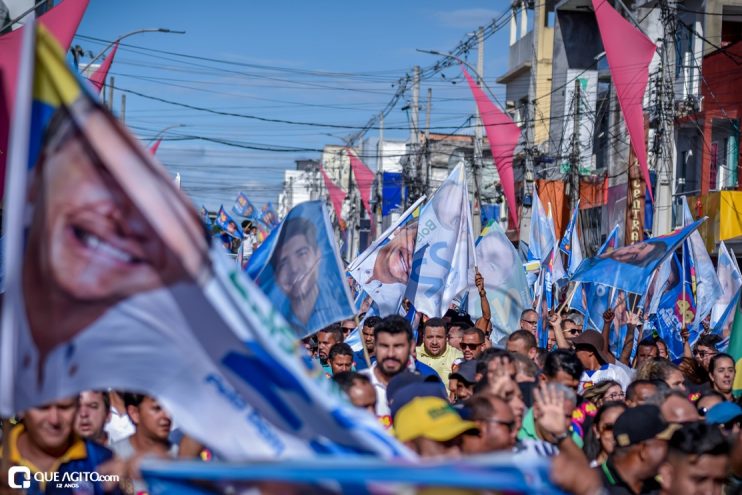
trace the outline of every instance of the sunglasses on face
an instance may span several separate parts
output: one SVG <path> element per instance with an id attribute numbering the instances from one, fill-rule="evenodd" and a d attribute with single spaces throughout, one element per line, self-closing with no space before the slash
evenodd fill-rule
<path id="1" fill-rule="evenodd" d="M 527 323 L 531 325 L 536 325 L 538 323 L 537 320 L 522 320 L 523 323 Z"/>
<path id="2" fill-rule="evenodd" d="M 462 350 L 466 349 L 471 350 L 476 350 L 480 345 L 481 347 L 482 343 L 477 344 L 469 343 L 460 343 L 460 346 Z"/>
<path id="3" fill-rule="evenodd" d="M 700 358 L 711 357 L 715 356 L 718 353 L 714 352 L 698 351 L 694 351 L 693 355 L 700 357 Z"/>
<path id="4" fill-rule="evenodd" d="M 566 334 L 575 336 L 580 334 L 581 333 L 580 329 L 574 328 L 570 329 L 566 329 L 565 332 Z"/>
<path id="5" fill-rule="evenodd" d="M 615 392 L 605 396 L 605 400 L 606 399 L 610 401 L 622 400 L 625 398 L 625 394 L 622 392 Z"/>

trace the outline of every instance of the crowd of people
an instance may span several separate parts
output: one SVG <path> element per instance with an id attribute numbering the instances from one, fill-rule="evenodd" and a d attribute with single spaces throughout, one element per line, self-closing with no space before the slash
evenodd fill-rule
<path id="1" fill-rule="evenodd" d="M 552 314 L 549 323 L 547 348 L 538 348 L 536 311 L 524 310 L 518 328 L 500 342 L 492 342 L 488 318 L 482 317 L 475 323 L 466 315 L 452 309 L 442 318 L 423 318 L 416 335 L 408 321 L 399 315 L 367 319 L 362 329 L 363 350 L 355 353 L 343 340 L 354 322 L 341 322 L 319 331 L 314 348 L 312 338 L 304 342 L 356 407 L 371 411 L 390 432 L 423 458 L 451 458 L 504 452 L 519 463 L 534 455 L 552 458 L 552 480 L 568 493 L 585 494 L 701 494 L 742 493 L 742 408 L 732 394 L 736 366 L 732 357 L 717 350 L 720 337 L 704 333 L 678 363 L 669 360 L 665 343 L 659 338 L 642 339 L 632 353 L 634 334 L 641 335 L 642 318 L 633 313 L 624 348 L 615 355 L 608 348 L 612 310 L 604 313 L 605 331 L 584 330 L 580 313 Z"/>
<path id="2" fill-rule="evenodd" d="M 602 493 L 614 494 L 742 493 L 742 409 L 732 393 L 736 365 L 732 357 L 717 350 L 720 337 L 704 333 L 678 362 L 670 361 L 664 341 L 651 337 L 634 344 L 635 335 L 641 335 L 642 317 L 633 313 L 623 348 L 613 354 L 609 347 L 612 311 L 604 313 L 604 331 L 584 330 L 580 313 L 550 314 L 546 349 L 538 346 L 539 315 L 530 308 L 522 312 L 519 327 L 501 341 L 494 341 L 483 284 L 479 276 L 476 283 L 483 301 L 483 316 L 475 322 L 468 315 L 452 307 L 443 318 L 419 316 L 417 332 L 404 316 L 363 317 L 336 322 L 303 341 L 308 353 L 321 364 L 328 380 L 335 381 L 353 406 L 372 413 L 389 432 L 422 458 L 446 459 L 499 453 L 511 456 L 514 462 L 527 462 L 535 456 L 550 457 L 552 481 L 569 493 L 590 495 Z M 91 391 L 24 412 L 6 434 L 3 451 L 7 463 L 29 467 L 32 472 L 94 471 L 119 474 L 122 483 L 88 482 L 90 493 L 140 493 L 147 489 L 137 474 L 137 466 L 143 456 L 211 459 L 211 452 L 181 432 L 154 396 L 111 391 Z M 345 340 L 356 330 L 362 346 L 356 352 Z M 45 493 L 45 483 L 33 480 L 29 493 Z"/>

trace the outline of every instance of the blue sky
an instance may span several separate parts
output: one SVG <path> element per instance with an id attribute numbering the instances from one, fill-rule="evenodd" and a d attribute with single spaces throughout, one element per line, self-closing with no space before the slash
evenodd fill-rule
<path id="1" fill-rule="evenodd" d="M 111 70 L 117 87 L 151 97 L 126 93 L 126 122 L 137 136 L 146 142 L 167 125 L 184 125 L 169 131 L 157 154 L 170 170 L 181 172 L 184 189 L 197 203 L 215 209 L 222 203 L 230 205 L 240 190 L 245 190 L 256 202 L 275 201 L 283 179 L 283 169 L 293 168 L 296 158 L 318 158 L 323 144 L 338 144 L 354 130 L 323 127 L 324 123 L 359 128 L 388 103 L 395 91 L 394 83 L 417 64 L 427 68 L 438 61 L 437 57 L 416 52 L 416 48 L 449 51 L 479 26 L 488 24 L 509 6 L 506 1 L 403 1 L 347 2 L 318 0 L 310 2 L 195 1 L 91 0 L 74 43 L 97 54 L 107 43 L 92 39 L 111 40 L 134 29 L 160 27 L 186 31 L 185 35 L 152 33 L 139 34 L 124 41 L 134 46 L 120 48 Z M 421 83 L 421 98 L 433 89 L 432 128 L 441 131 L 457 129 L 474 111 L 474 104 L 457 68 L 448 70 L 444 79 L 439 75 Z M 508 24 L 485 41 L 485 79 L 499 97 L 505 91 L 493 81 L 506 70 L 508 50 Z M 410 98 L 409 92 L 385 120 L 386 138 L 407 139 L 408 114 L 401 110 Z M 217 111 L 322 125 L 292 125 L 217 114 L 173 105 L 151 99 L 158 98 Z M 307 151 L 280 152 L 248 149 L 244 147 L 271 148 L 296 147 Z M 155 52 L 151 49 L 207 58 L 202 60 Z M 240 146 L 228 146 L 194 138 L 231 142 Z M 114 96 L 114 110 L 119 112 L 121 91 Z M 476 50 L 467 57 L 475 65 Z M 366 136 L 375 137 L 379 132 L 373 129 Z"/>

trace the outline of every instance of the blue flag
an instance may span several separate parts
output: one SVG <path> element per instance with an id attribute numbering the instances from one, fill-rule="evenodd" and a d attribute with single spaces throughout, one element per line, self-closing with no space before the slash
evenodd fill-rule
<path id="1" fill-rule="evenodd" d="M 236 215 L 250 219 L 256 219 L 257 213 L 258 213 L 256 209 L 247 196 L 244 192 L 240 192 L 237 197 L 233 206 L 232 205 L 232 210 Z"/>
<path id="2" fill-rule="evenodd" d="M 564 236 L 561 241 L 559 246 L 560 250 L 567 255 L 567 274 L 571 276 L 583 260 L 583 254 L 578 232 L 579 201 L 578 201 L 566 229 Z"/>
<path id="3" fill-rule="evenodd" d="M 248 273 L 272 301 L 278 310 L 289 323 L 300 338 L 310 335 L 334 322 L 353 317 L 355 309 L 336 248 L 332 228 L 322 201 L 309 201 L 295 206 L 255 253 L 247 268 Z"/>
<path id="4" fill-rule="evenodd" d="M 655 268 L 667 258 L 705 219 L 702 219 L 669 234 L 619 248 L 609 253 L 604 253 L 583 261 L 573 276 L 572 281 L 599 283 L 637 294 L 643 294 L 647 289 L 651 275 Z"/>
<path id="5" fill-rule="evenodd" d="M 239 225 L 237 223 L 224 209 L 221 205 L 216 217 L 216 224 L 221 228 L 229 235 L 236 238 L 242 239 L 243 235 Z"/>
<path id="6" fill-rule="evenodd" d="M 698 336 L 698 326 L 691 325 L 695 318 L 695 304 L 691 287 L 691 282 L 687 278 L 683 281 L 682 272 L 682 265 L 677 256 L 673 256 L 671 266 L 671 272 L 665 285 L 666 289 L 661 295 L 659 304 L 655 315 L 649 316 L 657 334 L 666 342 L 671 359 L 676 359 L 683 356 L 683 343 L 681 337 L 681 333 L 683 326 L 683 319 L 690 333 L 690 342 L 694 342 Z"/>
<path id="7" fill-rule="evenodd" d="M 276 227 L 279 223 L 278 215 L 273 206 L 271 202 L 269 202 L 262 206 L 259 218 L 269 229 Z"/>

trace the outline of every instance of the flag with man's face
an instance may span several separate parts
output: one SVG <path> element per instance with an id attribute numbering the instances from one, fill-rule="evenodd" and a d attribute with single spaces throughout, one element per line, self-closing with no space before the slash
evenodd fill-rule
<path id="1" fill-rule="evenodd" d="M 334 240 L 333 232 L 323 201 L 302 202 L 293 208 L 265 242 L 254 252 L 255 262 L 250 260 L 248 272 L 301 339 L 335 322 L 354 317 L 355 308 Z"/>
<path id="2" fill-rule="evenodd" d="M 323 454 L 407 455 L 407 450 L 383 432 L 373 417 L 354 409 L 297 342 L 295 333 L 260 290 L 211 242 L 191 201 L 176 188 L 167 172 L 96 99 L 86 92 L 65 64 L 63 51 L 40 29 L 34 50 L 35 27 L 30 33 L 19 87 L 34 89 L 33 94 L 17 102 L 8 172 L 9 193 L 4 207 L 6 287 L 0 319 L 0 413 L 5 417 L 87 390 L 134 390 L 153 395 L 175 418 L 182 430 L 227 459 L 307 457 Z"/>

